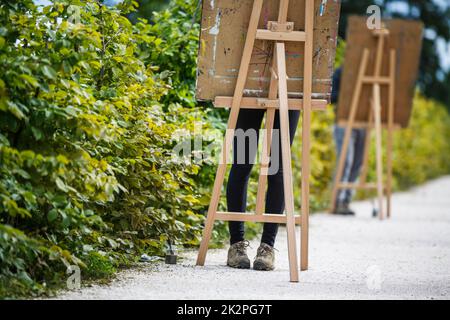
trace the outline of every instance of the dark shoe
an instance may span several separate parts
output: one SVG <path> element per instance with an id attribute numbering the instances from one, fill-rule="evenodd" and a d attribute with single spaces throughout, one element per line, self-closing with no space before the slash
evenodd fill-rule
<path id="1" fill-rule="evenodd" d="M 250 261 L 247 255 L 247 247 L 249 246 L 249 242 L 247 241 L 241 241 L 231 245 L 228 251 L 227 264 L 229 266 L 233 268 L 248 269 L 250 268 Z"/>
<path id="2" fill-rule="evenodd" d="M 338 202 L 334 211 L 334 214 L 341 215 L 354 216 L 355 214 L 356 213 L 349 208 L 349 204 L 345 202 Z"/>
<path id="3" fill-rule="evenodd" d="M 253 269 L 256 270 L 270 271 L 274 269 L 275 256 L 274 249 L 273 247 L 268 245 L 262 242 L 257 251 L 257 255 L 255 258 L 253 265 Z"/>

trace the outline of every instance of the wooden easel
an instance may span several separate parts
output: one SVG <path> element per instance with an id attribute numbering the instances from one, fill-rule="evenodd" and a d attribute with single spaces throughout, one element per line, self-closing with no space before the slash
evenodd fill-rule
<path id="1" fill-rule="evenodd" d="M 332 192 L 331 205 L 331 213 L 335 210 L 337 196 L 340 189 L 377 189 L 378 206 L 379 210 L 378 214 L 380 219 L 384 219 L 383 196 L 386 191 L 387 209 L 387 217 L 389 218 L 391 214 L 392 170 L 392 152 L 394 121 L 394 109 L 396 54 L 394 49 L 390 50 L 389 65 L 389 76 L 381 76 L 382 58 L 384 49 L 385 39 L 389 34 L 389 30 L 382 28 L 373 31 L 373 35 L 377 38 L 377 47 L 375 59 L 375 67 L 373 76 L 366 75 L 367 68 L 370 51 L 367 47 L 364 49 L 360 65 L 355 88 L 351 103 L 348 121 L 338 124 L 346 126 L 344 139 Z M 360 179 L 358 183 L 343 183 L 341 182 L 349 144 L 353 128 L 367 128 L 365 144 L 365 151 Z M 382 131 L 383 125 L 381 119 L 381 92 L 380 87 L 384 85 L 388 86 L 388 101 L 387 144 L 386 148 L 387 156 L 387 167 L 386 182 L 383 181 L 382 140 Z M 368 85 L 372 86 L 372 97 L 371 112 L 369 113 L 367 122 L 356 123 L 355 118 L 363 85 Z M 375 129 L 376 151 L 376 183 L 368 183 L 366 180 L 369 154 L 370 136 L 372 129 Z"/>
<path id="2" fill-rule="evenodd" d="M 310 134 L 311 110 L 316 109 L 322 109 L 327 106 L 325 100 L 312 100 L 313 25 L 314 21 L 314 0 L 305 0 L 305 31 L 294 31 L 294 26 L 292 22 L 287 22 L 289 0 L 280 0 L 278 20 L 269 22 L 266 29 L 257 29 L 263 5 L 263 0 L 254 0 L 253 7 L 235 89 L 233 97 L 216 97 L 215 104 L 222 106 L 231 106 L 227 132 L 225 136 L 221 159 L 217 171 L 211 199 L 196 265 L 204 265 L 209 242 L 215 220 L 232 221 L 246 221 L 280 223 L 286 223 L 287 228 L 290 275 L 290 282 L 298 282 L 298 268 L 295 229 L 295 224 L 301 224 L 301 262 L 301 270 L 308 270 L 308 220 L 309 216 Z M 256 213 L 217 212 L 218 204 L 226 170 L 228 155 L 231 148 L 240 108 L 266 109 L 265 134 L 263 138 L 263 143 L 258 191 L 257 196 Z M 272 132 L 276 108 L 280 112 L 280 129 L 286 215 L 263 213 L 264 197 L 266 187 L 272 139 Z M 274 53 L 272 61 L 271 78 L 268 98 L 244 98 L 243 95 L 254 45 L 256 39 L 275 41 Z M 302 180 L 301 184 L 302 196 L 302 216 L 294 216 L 294 206 L 288 109 L 303 110 L 302 141 Z M 288 99 L 287 82 L 285 41 L 297 41 L 305 43 L 304 66 L 303 99 Z"/>

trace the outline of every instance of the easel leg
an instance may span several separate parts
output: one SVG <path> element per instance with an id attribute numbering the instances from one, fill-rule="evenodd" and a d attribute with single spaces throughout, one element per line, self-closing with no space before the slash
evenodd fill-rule
<path id="1" fill-rule="evenodd" d="M 197 259 L 197 265 L 204 265 L 205 260 L 209 242 L 212 232 L 215 219 L 215 213 L 216 213 L 220 197 L 222 187 L 226 170 L 226 166 L 227 152 L 231 143 L 228 137 L 231 133 L 227 132 L 224 143 L 224 148 L 222 151 L 223 156 L 221 158 L 222 160 L 218 167 L 216 174 L 212 195 L 205 224 L 205 225 Z"/>
<path id="2" fill-rule="evenodd" d="M 363 161 L 360 178 L 359 185 L 362 186 L 367 182 L 368 166 L 370 151 L 370 145 L 372 129 L 373 121 L 373 109 L 369 114 L 368 125 L 366 131 L 366 135 L 364 145 L 364 154 Z"/>
<path id="3" fill-rule="evenodd" d="M 337 197 L 343 174 L 345 162 L 347 155 L 348 147 L 350 140 L 355 117 L 356 117 L 357 106 L 361 92 L 363 81 L 362 81 L 365 74 L 369 55 L 369 49 L 364 49 L 363 55 L 360 66 L 355 89 L 352 99 L 349 117 L 345 132 L 343 144 L 341 151 L 337 169 L 335 175 L 334 185 L 333 185 L 331 201 L 331 212 L 334 212 L 336 204 Z"/>
<path id="4" fill-rule="evenodd" d="M 276 50 L 277 56 L 279 93 L 280 111 L 279 109 L 280 121 L 280 130 L 282 153 L 283 177 L 285 203 L 287 220 L 288 251 L 290 270 L 290 282 L 298 282 L 298 277 L 297 256 L 295 230 L 294 205 L 293 193 L 292 174 L 291 160 L 290 139 L 289 125 L 288 102 L 286 64 L 285 55 L 286 55 L 284 43 L 276 43 L 277 48 Z"/>
<path id="5" fill-rule="evenodd" d="M 392 160 L 393 138 L 393 129 L 388 127 L 386 153 L 387 161 L 386 194 L 387 202 L 386 200 L 387 206 L 387 218 L 390 218 L 391 214 L 391 208 L 392 186 Z"/>
<path id="6" fill-rule="evenodd" d="M 267 182 L 267 177 L 269 169 L 270 158 L 270 154 L 272 139 L 272 132 L 274 124 L 275 110 L 273 109 L 268 109 L 266 114 L 265 131 L 263 141 L 263 148 L 261 154 L 261 160 L 260 173 L 258 181 L 258 187 L 256 201 L 256 207 L 255 214 L 263 214 L 264 212 L 265 199 Z"/>
<path id="7" fill-rule="evenodd" d="M 223 145 L 222 160 L 218 167 L 209 208 L 197 259 L 197 265 L 204 265 L 208 246 L 211 236 L 222 187 L 225 175 L 228 155 L 233 141 L 234 133 L 240 108 L 249 67 L 254 44 L 256 37 L 256 33 L 263 3 L 263 0 L 255 0 L 253 4 L 253 8 L 252 12 L 240 67 L 235 89 L 230 115 Z"/>
<path id="8" fill-rule="evenodd" d="M 311 137 L 310 137 L 312 86 L 312 80 L 313 74 L 312 70 L 313 52 L 313 42 L 314 6 L 314 0 L 306 0 L 305 7 L 305 31 L 308 35 L 305 45 L 304 76 L 303 93 L 304 106 L 303 110 L 302 129 L 302 147 L 301 190 L 302 194 L 301 209 L 301 217 L 300 254 L 301 258 L 300 265 L 302 271 L 308 270 L 309 226 L 309 202 L 310 156 L 310 152 L 311 148 L 310 143 Z"/>
<path id="9" fill-rule="evenodd" d="M 373 87 L 374 114 L 375 123 L 376 145 L 376 160 L 377 182 L 377 187 L 379 210 L 379 215 L 380 219 L 384 219 L 383 200 L 383 176 L 382 153 L 382 135 L 381 116 L 380 93 L 380 84 L 374 84 Z"/>
<path id="10" fill-rule="evenodd" d="M 392 165 L 393 141 L 393 135 L 394 115 L 394 111 L 395 83 L 395 67 L 396 51 L 391 49 L 390 54 L 390 76 L 389 95 L 388 118 L 387 153 L 387 179 L 386 186 L 387 208 L 387 217 L 390 218 L 391 214 L 391 208 L 392 186 L 392 171 L 393 163 Z"/>
<path id="11" fill-rule="evenodd" d="M 261 162 L 256 201 L 256 214 L 262 214 L 264 210 L 265 199 L 267 182 L 268 168 L 270 161 L 270 153 L 272 141 L 272 132 L 274 124 L 275 112 L 274 108 L 269 108 L 266 113 L 265 134 L 264 134 L 262 151 L 261 158 Z M 271 79 L 268 98 L 271 99 L 276 99 L 278 91 L 278 81 L 272 73 Z M 274 49 L 272 64 L 273 71 L 276 72 L 277 71 L 276 54 L 276 46 L 275 44 Z"/>
<path id="12" fill-rule="evenodd" d="M 267 111 L 266 116 L 265 133 L 263 141 L 263 148 L 261 158 L 261 163 L 256 202 L 256 214 L 262 214 L 264 210 L 265 199 L 267 182 L 268 168 L 270 160 L 270 152 L 272 141 L 272 131 L 274 123 L 275 110 L 270 107 Z M 273 72 L 271 78 L 269 90 L 268 99 L 276 99 L 278 91 L 278 81 L 273 74 L 277 72 L 277 56 L 276 52 L 277 48 L 274 44 L 272 63 L 272 68 Z M 278 15 L 278 23 L 286 23 L 287 15 L 289 4 L 289 0 L 281 0 Z"/>

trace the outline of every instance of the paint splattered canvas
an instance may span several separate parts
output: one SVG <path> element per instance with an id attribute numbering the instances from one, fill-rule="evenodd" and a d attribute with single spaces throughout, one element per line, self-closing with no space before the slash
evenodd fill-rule
<path id="1" fill-rule="evenodd" d="M 197 100 L 213 100 L 217 96 L 232 96 L 238 73 L 253 4 L 253 0 L 204 0 L 203 4 L 198 63 L 198 73 L 196 94 Z M 314 32 L 313 89 L 313 98 L 328 99 L 331 91 L 331 78 L 333 70 L 340 8 L 340 0 L 315 0 Z M 273 41 L 256 40 L 253 52 L 250 69 L 245 88 L 245 96 L 263 97 L 267 96 L 270 79 L 270 65 L 273 52 Z M 289 97 L 302 97 L 303 77 L 303 59 L 304 43 L 286 42 L 286 51 Z M 294 22 L 294 31 L 304 31 L 304 17 L 305 0 L 291 0 L 289 6 L 288 21 Z M 279 0 L 265 0 L 258 28 L 266 28 L 269 21 L 277 21 Z"/>

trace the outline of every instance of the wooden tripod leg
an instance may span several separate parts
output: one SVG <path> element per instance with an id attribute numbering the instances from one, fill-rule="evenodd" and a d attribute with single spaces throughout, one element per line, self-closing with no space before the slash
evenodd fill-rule
<path id="1" fill-rule="evenodd" d="M 262 214 L 264 210 L 267 180 L 269 161 L 270 163 L 270 153 L 272 141 L 272 131 L 274 123 L 275 111 L 273 108 L 269 108 L 266 115 L 265 134 L 264 136 L 263 147 L 261 158 L 261 165 L 258 186 L 256 201 L 256 214 Z M 268 97 L 270 99 L 276 99 L 278 91 L 278 81 L 274 73 L 277 72 L 276 46 L 275 44 L 272 61 L 272 71 Z M 278 23 L 286 23 L 289 4 L 289 0 L 281 0 L 278 15 Z"/>
<path id="2" fill-rule="evenodd" d="M 305 7 L 305 30 L 306 36 L 305 47 L 304 70 L 303 97 L 304 103 L 302 123 L 302 149 L 301 188 L 302 195 L 301 204 L 301 220 L 300 253 L 301 259 L 300 264 L 301 270 L 308 270 L 308 264 L 309 229 L 309 193 L 310 165 L 310 152 L 311 148 L 310 143 L 310 135 L 312 92 L 312 79 L 313 75 L 312 68 L 313 55 L 314 11 L 314 0 L 306 0 Z"/>
<path id="3" fill-rule="evenodd" d="M 267 182 L 268 168 L 270 161 L 270 153 L 272 141 L 272 132 L 274 124 L 275 110 L 274 108 L 268 108 L 266 116 L 265 129 L 262 148 L 261 158 L 261 162 L 256 201 L 256 207 L 255 214 L 261 214 L 265 211 L 264 208 Z M 276 79 L 274 74 L 272 74 L 270 83 L 268 99 L 276 99 L 278 91 L 278 80 Z M 277 71 L 276 56 L 276 46 L 274 46 L 274 51 L 272 61 L 272 68 L 275 73 Z"/>
<path id="4" fill-rule="evenodd" d="M 202 238 L 197 259 L 197 265 L 204 265 L 209 242 L 211 236 L 222 187 L 225 175 L 228 155 L 230 149 L 233 141 L 234 133 L 240 108 L 248 72 L 259 20 L 263 4 L 263 0 L 254 0 L 252 13 L 251 15 L 241 63 L 237 80 L 227 128 L 227 132 L 224 139 L 222 158 L 217 169 L 212 195 L 208 211 Z"/>
<path id="5" fill-rule="evenodd" d="M 255 213 L 260 215 L 264 213 L 265 209 L 264 207 L 265 201 L 266 190 L 270 160 L 270 156 L 272 140 L 272 132 L 274 124 L 275 109 L 271 108 L 267 110 L 264 135 L 263 142 L 263 148 L 261 154 L 261 160 L 260 171 L 258 181 L 258 186 L 256 200 L 256 206 Z"/>
<path id="6" fill-rule="evenodd" d="M 373 95 L 374 109 L 373 107 L 375 123 L 376 147 L 376 161 L 377 183 L 377 187 L 379 210 L 379 215 L 380 219 L 384 219 L 383 200 L 383 176 L 382 153 L 382 133 L 381 116 L 380 93 L 380 85 L 377 83 L 373 85 Z"/>
<path id="7" fill-rule="evenodd" d="M 334 183 L 332 192 L 331 203 L 331 213 L 335 210 L 336 203 L 338 191 L 339 191 L 344 169 L 345 162 L 347 155 L 348 147 L 350 140 L 355 117 L 363 83 L 363 78 L 366 72 L 369 54 L 369 49 L 364 49 L 363 55 L 359 69 L 359 72 L 357 77 L 355 90 L 353 95 L 351 104 L 349 117 L 346 128 L 344 138 L 343 145 L 341 149 L 340 156 L 337 169 L 335 175 Z"/>
<path id="8" fill-rule="evenodd" d="M 363 161 L 360 178 L 359 185 L 362 186 L 367 182 L 368 166 L 370 151 L 370 146 L 371 134 L 372 128 L 371 128 L 373 121 L 373 109 L 369 114 L 368 125 L 366 131 L 366 135 L 364 145 L 364 152 Z M 373 108 L 373 105 L 370 107 Z"/>
<path id="9" fill-rule="evenodd" d="M 391 214 L 391 208 L 392 186 L 392 168 L 393 136 L 394 114 L 394 106 L 395 84 L 395 67 L 396 51 L 391 49 L 390 54 L 390 80 L 389 89 L 388 122 L 387 145 L 387 177 L 386 186 L 387 208 L 387 217 L 390 218 Z"/>
<path id="10" fill-rule="evenodd" d="M 287 228 L 289 264 L 290 268 L 290 282 L 298 282 L 297 252 L 296 247 L 295 226 L 294 207 L 291 160 L 290 139 L 289 124 L 288 99 L 285 48 L 285 43 L 276 43 L 277 49 L 276 48 L 279 82 L 279 99 L 280 107 L 279 111 L 280 119 L 280 132 L 282 153 L 283 179 L 285 203 L 287 220 L 286 224 Z"/>

